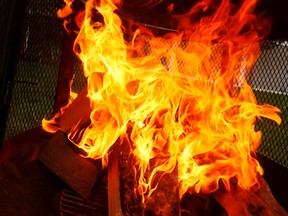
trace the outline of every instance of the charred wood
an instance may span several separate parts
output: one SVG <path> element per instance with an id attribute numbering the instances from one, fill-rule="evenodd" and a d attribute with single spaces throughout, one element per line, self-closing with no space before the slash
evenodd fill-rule
<path id="1" fill-rule="evenodd" d="M 274 197 L 268 185 L 262 176 L 259 176 L 258 181 L 258 185 L 254 186 L 248 190 L 243 189 L 238 186 L 237 185 L 236 181 L 231 181 L 232 186 L 230 191 L 226 190 L 222 184 L 220 187 L 213 195 L 218 202 L 224 207 L 228 214 L 229 215 L 238 216 L 288 216 L 287 212 L 281 207 Z"/>
<path id="2" fill-rule="evenodd" d="M 81 157 L 79 153 L 75 147 L 74 151 L 73 148 L 64 134 L 58 130 L 48 142 L 42 151 L 39 156 L 40 161 L 48 168 L 52 171 L 80 195 L 84 198 L 88 198 L 102 170 L 102 166 L 101 161 L 97 160 L 97 161 L 90 159 Z"/>

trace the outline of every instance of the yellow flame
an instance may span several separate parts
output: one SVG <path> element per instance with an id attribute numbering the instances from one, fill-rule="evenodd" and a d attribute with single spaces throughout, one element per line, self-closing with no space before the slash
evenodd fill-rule
<path id="1" fill-rule="evenodd" d="M 278 115 L 279 109 L 268 105 L 258 105 L 252 90 L 245 80 L 245 76 L 256 60 L 260 52 L 259 41 L 261 37 L 254 25 L 259 22 L 259 18 L 252 13 L 257 0 L 246 0 L 238 7 L 225 0 L 212 13 L 195 23 L 189 18 L 200 11 L 209 11 L 211 1 L 202 0 L 184 15 L 173 16 L 179 30 L 185 27 L 185 31 L 170 33 L 162 37 L 156 37 L 150 32 L 137 29 L 134 33 L 132 41 L 124 40 L 123 31 L 125 31 L 120 18 L 115 12 L 117 8 L 114 3 L 120 4 L 120 2 L 105 0 L 98 1 L 88 0 L 86 4 L 85 16 L 75 44 L 75 51 L 83 63 L 84 72 L 88 80 L 88 96 L 91 104 L 91 124 L 84 132 L 81 140 L 77 145 L 87 152 L 88 156 L 95 159 L 106 157 L 109 149 L 119 137 L 127 133 L 128 125 L 132 126 L 132 131 L 128 134 L 134 146 L 133 153 L 138 160 L 136 165 L 139 169 L 139 191 L 143 194 L 143 198 L 150 196 L 157 187 L 159 174 L 170 173 L 177 167 L 181 196 L 191 187 L 197 192 L 212 192 L 218 188 L 218 182 L 221 178 L 228 190 L 230 186 L 229 181 L 232 177 L 237 177 L 239 187 L 248 188 L 257 183 L 257 173 L 263 174 L 263 170 L 253 155 L 260 144 L 261 132 L 254 130 L 256 118 L 266 117 L 280 124 L 281 120 Z M 104 21 L 95 21 L 92 17 L 95 7 L 102 16 Z"/>

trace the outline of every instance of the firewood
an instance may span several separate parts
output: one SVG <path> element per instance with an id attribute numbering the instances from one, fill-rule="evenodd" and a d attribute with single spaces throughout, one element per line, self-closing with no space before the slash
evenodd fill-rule
<path id="1" fill-rule="evenodd" d="M 38 157 L 43 164 L 59 177 L 74 190 L 81 196 L 86 199 L 89 197 L 96 182 L 102 170 L 102 165 L 101 160 L 94 160 L 81 157 L 77 151 L 78 149 L 73 149 L 73 148 L 64 134 L 60 131 L 57 131 L 48 142 Z"/>
<path id="2" fill-rule="evenodd" d="M 143 215 L 143 211 L 144 207 L 141 200 L 141 196 L 137 190 L 138 184 L 136 176 L 137 171 L 137 167 L 135 165 L 135 159 L 132 153 L 132 147 L 130 144 L 130 138 L 126 135 L 121 143 L 120 147 L 119 158 L 120 186 L 121 202 L 121 206 L 123 213 L 123 215 L 127 216 L 132 215 Z"/>
<path id="3" fill-rule="evenodd" d="M 268 185 L 262 176 L 259 176 L 258 181 L 258 185 L 254 186 L 248 190 L 244 190 L 237 185 L 236 181 L 231 181 L 232 186 L 230 191 L 227 191 L 221 183 L 219 188 L 216 192 L 212 193 L 216 200 L 222 205 L 229 215 L 234 216 L 288 216 L 287 212 L 281 207 L 274 197 Z"/>
<path id="4" fill-rule="evenodd" d="M 119 173 L 119 167 L 118 169 L 119 163 L 118 158 L 119 154 L 118 143 L 115 143 L 109 158 L 108 171 L 108 210 L 109 216 L 122 216 L 121 202 L 120 199 L 120 192 Z"/>
<path id="5" fill-rule="evenodd" d="M 110 191 L 109 195 L 115 200 L 121 200 L 121 208 L 119 203 L 110 203 L 110 208 L 111 216 L 122 209 L 123 215 L 143 215 L 147 214 L 158 215 L 163 215 L 168 214 L 175 215 L 179 214 L 179 199 L 177 195 L 177 187 L 169 187 L 172 185 L 177 185 L 177 174 L 173 173 L 164 175 L 160 181 L 158 188 L 145 204 L 142 203 L 142 198 L 137 189 L 138 185 L 137 176 L 137 167 L 135 162 L 135 158 L 132 153 L 133 149 L 128 133 L 126 138 L 124 138 L 120 148 L 119 159 L 119 174 L 115 169 L 118 165 L 117 159 L 112 159 L 109 166 L 110 174 Z M 232 183 L 232 187 L 230 191 L 225 190 L 223 185 L 217 191 L 213 193 L 213 197 L 221 204 L 228 214 L 233 216 L 258 215 L 258 216 L 265 215 L 271 216 L 280 215 L 288 215 L 275 199 L 268 185 L 262 177 L 259 177 L 259 187 L 255 186 L 249 190 L 242 189 Z M 84 128 L 88 126 L 90 122 L 90 116 L 91 110 L 89 100 L 87 97 L 87 89 L 84 88 L 70 106 L 58 120 L 58 124 L 63 132 L 68 132 L 76 126 L 80 128 Z M 117 190 L 117 184 L 113 186 L 112 182 L 117 180 L 118 173 L 120 180 L 120 189 Z M 156 202 L 158 206 L 154 208 Z"/>
<path id="6" fill-rule="evenodd" d="M 157 188 L 146 201 L 144 215 L 153 215 L 157 216 L 168 215 L 180 215 L 179 209 L 180 207 L 180 202 L 179 195 L 177 167 L 172 171 L 174 172 L 170 173 L 166 173 L 159 179 L 159 183 Z"/>
<path id="7" fill-rule="evenodd" d="M 150 197 L 146 197 L 144 204 L 142 201 L 142 197 L 137 189 L 139 186 L 138 182 L 139 174 L 138 168 L 135 157 L 132 153 L 133 147 L 131 143 L 128 135 L 126 135 L 123 142 L 120 147 L 120 178 L 121 204 L 124 215 L 164 215 L 180 215 L 180 202 L 178 190 L 178 181 L 177 168 L 171 173 L 167 173 L 163 175 L 163 173 L 158 176 L 159 183 L 157 189 L 152 193 Z M 151 170 L 153 169 L 153 165 L 151 162 Z"/>

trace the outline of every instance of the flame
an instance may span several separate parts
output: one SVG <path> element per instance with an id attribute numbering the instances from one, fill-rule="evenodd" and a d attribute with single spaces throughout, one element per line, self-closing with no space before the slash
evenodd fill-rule
<path id="1" fill-rule="evenodd" d="M 61 129 L 60 128 L 57 122 L 57 120 L 68 108 L 71 105 L 74 100 L 78 95 L 78 94 L 72 91 L 70 85 L 70 93 L 69 97 L 68 102 L 65 106 L 61 107 L 59 112 L 55 113 L 53 117 L 50 119 L 43 118 L 41 124 L 42 124 L 42 128 L 46 131 L 50 133 L 54 133 Z"/>
<path id="2" fill-rule="evenodd" d="M 129 136 L 133 144 L 133 153 L 137 159 L 137 165 L 139 173 L 139 190 L 143 197 L 143 203 L 157 188 L 159 178 L 166 173 L 171 173 L 177 168 L 181 196 L 192 187 L 195 192 L 212 192 L 217 190 L 220 178 L 229 191 L 230 185 L 229 180 L 236 176 L 239 186 L 246 189 L 256 184 L 258 173 L 263 174 L 263 170 L 254 156 L 261 139 L 261 131 L 255 131 L 255 120 L 262 117 L 274 120 L 280 125 L 279 109 L 268 105 L 258 105 L 252 90 L 244 79 L 259 56 L 260 50 L 259 42 L 265 35 L 263 26 L 268 26 L 266 19 L 252 14 L 257 0 L 244 0 L 238 5 L 233 4 L 228 0 L 222 0 L 217 6 L 210 0 L 201 0 L 184 14 L 171 16 L 177 31 L 157 37 L 150 31 L 141 27 L 134 31 L 131 41 L 124 40 L 124 34 L 131 31 L 125 28 L 116 10 L 121 9 L 121 2 L 109 0 L 88 0 L 78 36 L 75 42 L 75 51 L 83 63 L 84 72 L 88 82 L 88 95 L 92 109 L 90 126 L 85 129 L 81 140 L 76 145 L 86 151 L 89 157 L 97 159 L 106 157 L 111 147 L 119 137 Z M 102 17 L 101 21 L 95 21 L 95 8 Z M 174 4 L 166 8 L 173 14 Z M 152 3 L 159 4 L 159 1 L 148 1 Z M 132 128 L 128 133 L 127 127 Z"/>

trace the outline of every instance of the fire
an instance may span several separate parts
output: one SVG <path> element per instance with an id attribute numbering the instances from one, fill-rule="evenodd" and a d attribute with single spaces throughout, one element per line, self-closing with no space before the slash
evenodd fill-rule
<path id="1" fill-rule="evenodd" d="M 260 52 L 259 42 L 265 34 L 266 19 L 252 14 L 257 0 L 244 0 L 236 6 L 228 0 L 223 0 L 216 6 L 209 0 L 198 1 L 186 14 L 170 16 L 176 27 L 174 31 L 161 36 L 154 36 L 152 32 L 142 27 L 134 31 L 130 41 L 125 40 L 125 35 L 132 32 L 125 28 L 120 17 L 116 12 L 122 5 L 120 1 L 104 0 L 95 1 L 89 0 L 86 3 L 85 15 L 81 16 L 81 27 L 75 42 L 75 52 L 82 61 L 87 82 L 88 94 L 92 111 L 90 116 L 91 124 L 86 128 L 81 140 L 76 145 L 86 151 L 89 157 L 97 159 L 106 157 L 111 147 L 120 138 L 128 135 L 133 145 L 133 153 L 136 158 L 139 175 L 139 191 L 143 196 L 143 201 L 156 190 L 160 176 L 178 169 L 178 179 L 181 197 L 189 188 L 197 192 L 209 193 L 217 190 L 220 178 L 229 191 L 230 186 L 229 179 L 236 177 L 240 187 L 249 188 L 257 183 L 257 174 L 263 174 L 263 170 L 254 156 L 261 139 L 261 132 L 254 129 L 256 118 L 270 118 L 280 124 L 279 109 L 268 105 L 258 105 L 252 90 L 245 80 L 247 74 L 257 59 Z M 93 20 L 96 11 L 103 17 L 100 21 Z M 67 1 L 65 12 L 69 11 L 71 1 Z M 173 13 L 173 3 L 166 9 Z M 202 19 L 194 19 L 202 13 Z M 158 2 L 151 1 L 152 6 Z"/>
<path id="2" fill-rule="evenodd" d="M 66 111 L 73 101 L 78 95 L 78 94 L 72 91 L 70 85 L 70 93 L 69 97 L 68 102 L 65 106 L 61 107 L 59 112 L 54 115 L 50 120 L 48 120 L 45 118 L 42 119 L 42 128 L 46 131 L 50 133 L 54 133 L 58 131 L 59 129 L 59 127 L 57 123 L 56 123 L 58 118 Z"/>

